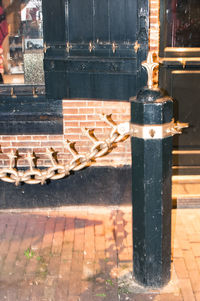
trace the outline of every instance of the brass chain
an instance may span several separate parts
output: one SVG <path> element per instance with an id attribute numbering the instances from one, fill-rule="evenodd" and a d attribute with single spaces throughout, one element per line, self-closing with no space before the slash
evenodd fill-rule
<path id="1" fill-rule="evenodd" d="M 69 176 L 71 171 L 77 171 L 87 167 L 91 165 L 98 158 L 104 156 L 112 151 L 113 147 L 118 143 L 124 141 L 129 137 L 130 133 L 128 127 L 122 125 L 127 125 L 127 123 L 122 123 L 118 125 L 112 120 L 112 115 L 105 115 L 103 114 L 99 117 L 112 128 L 109 137 L 105 140 L 100 140 L 96 137 L 94 133 L 94 129 L 82 129 L 83 134 L 87 136 L 92 143 L 90 150 L 86 155 L 79 154 L 75 147 L 75 142 L 71 142 L 68 140 L 64 142 L 64 145 L 69 151 L 74 158 L 66 165 L 59 163 L 55 157 L 55 152 L 53 148 L 49 148 L 46 150 L 46 154 L 49 159 L 51 163 L 50 167 L 43 169 L 36 168 L 35 163 L 36 158 L 34 154 L 29 152 L 26 157 L 26 158 L 30 167 L 26 170 L 19 169 L 15 166 L 17 161 L 18 155 L 12 150 L 10 154 L 6 155 L 9 157 L 9 167 L 1 168 L 0 171 L 0 179 L 5 182 L 14 183 L 17 187 L 20 183 L 33 184 L 45 184 L 47 180 L 57 180 Z"/>

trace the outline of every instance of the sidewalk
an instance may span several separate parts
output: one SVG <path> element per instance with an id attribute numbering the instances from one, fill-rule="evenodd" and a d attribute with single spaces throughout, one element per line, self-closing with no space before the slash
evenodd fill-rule
<path id="1" fill-rule="evenodd" d="M 23 301 L 27 300 L 36 301 L 96 301 L 100 300 L 113 301 L 121 300 L 146 301 L 150 300 L 157 301 L 200 301 L 200 209 L 174 209 L 172 215 L 173 225 L 172 237 L 173 247 L 172 279 L 169 285 L 160 291 L 142 290 L 137 287 L 134 292 L 127 281 L 123 280 L 124 275 L 128 275 L 132 268 L 131 207 L 80 207 L 76 206 L 50 210 L 50 209 L 8 212 L 0 211 L 0 301 Z M 121 284 L 117 283 L 117 278 L 121 279 Z"/>

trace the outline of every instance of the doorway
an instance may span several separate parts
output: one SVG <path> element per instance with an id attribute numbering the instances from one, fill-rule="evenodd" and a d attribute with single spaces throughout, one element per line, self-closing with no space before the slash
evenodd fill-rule
<path id="1" fill-rule="evenodd" d="M 173 97 L 175 102 L 174 107 L 174 113 L 176 120 L 189 123 L 189 128 L 182 133 L 179 137 L 174 137 L 174 174 L 185 174 L 200 175 L 200 120 L 199 116 L 200 112 L 200 2 L 197 0 L 166 0 L 161 2 L 160 15 L 161 26 L 160 35 L 160 61 L 161 61 L 159 77 L 159 83 L 160 87 L 167 91 L 168 94 Z"/>

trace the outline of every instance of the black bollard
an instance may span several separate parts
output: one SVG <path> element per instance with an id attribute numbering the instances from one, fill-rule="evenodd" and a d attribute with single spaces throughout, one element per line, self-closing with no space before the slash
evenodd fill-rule
<path id="1" fill-rule="evenodd" d="M 183 133 L 180 129 L 188 127 L 188 124 L 178 123 L 174 123 L 173 116 L 173 102 L 171 98 L 163 95 L 160 89 L 152 89 L 153 83 L 153 70 L 157 65 L 154 61 L 150 52 L 146 61 L 142 65 L 147 69 L 148 75 L 148 88 L 141 89 L 136 98 L 130 99 L 131 103 L 131 130 L 132 138 L 131 142 L 132 148 L 132 192 L 133 214 L 133 274 L 135 281 L 146 287 L 158 288 L 163 286 L 168 283 L 170 279 L 171 259 L 171 208 L 172 204 L 171 191 L 172 161 L 172 135 Z"/>
<path id="2" fill-rule="evenodd" d="M 133 211 L 133 275 L 136 281 L 145 286 L 156 287 L 160 287 L 166 284 L 170 279 L 171 243 L 171 169 L 172 159 L 172 135 L 169 130 L 172 124 L 173 110 L 173 101 L 169 98 L 163 97 L 160 90 L 153 90 L 146 88 L 138 94 L 136 99 L 131 99 L 132 148 L 132 189 Z"/>

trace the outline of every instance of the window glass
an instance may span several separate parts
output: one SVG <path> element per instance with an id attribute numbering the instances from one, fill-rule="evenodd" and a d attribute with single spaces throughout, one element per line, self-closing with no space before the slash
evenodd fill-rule
<path id="1" fill-rule="evenodd" d="M 0 0 L 0 72 L 1 74 L 0 79 L 1 83 L 8 84 L 44 84 L 43 59 L 43 35 L 42 12 L 42 0 Z"/>
<path id="2" fill-rule="evenodd" d="M 167 0 L 166 12 L 167 26 L 167 47 L 200 47 L 200 0 Z"/>

